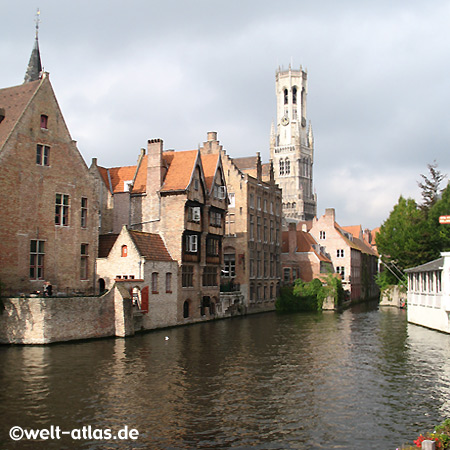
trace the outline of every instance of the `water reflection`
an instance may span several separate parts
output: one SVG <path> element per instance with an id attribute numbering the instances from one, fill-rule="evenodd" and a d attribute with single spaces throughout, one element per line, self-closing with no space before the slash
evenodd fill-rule
<path id="1" fill-rule="evenodd" d="M 450 366 L 450 337 L 406 323 L 405 312 L 390 308 L 380 309 L 362 305 L 341 314 L 332 313 L 287 315 L 266 314 L 155 332 L 128 339 L 105 340 L 45 347 L 0 347 L 1 376 L 0 411 L 3 421 L 0 427 L 0 447 L 6 449 L 73 449 L 126 449 L 133 448 L 170 449 L 304 449 L 358 448 L 384 449 L 395 448 L 444 419 L 449 406 Z M 64 431 L 90 424 L 94 428 L 110 428 L 117 431 L 126 425 L 139 430 L 140 438 L 134 442 L 73 441 L 67 437 L 57 442 L 12 442 L 7 435 L 11 426 L 18 425 L 34 428 L 46 427 L 58 424 Z"/>

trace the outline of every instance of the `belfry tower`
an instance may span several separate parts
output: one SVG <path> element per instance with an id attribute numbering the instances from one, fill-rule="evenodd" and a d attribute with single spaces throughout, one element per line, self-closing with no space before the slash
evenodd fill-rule
<path id="1" fill-rule="evenodd" d="M 276 183 L 282 188 L 283 210 L 284 221 L 295 222 L 312 219 L 316 216 L 317 200 L 313 190 L 313 170 L 314 144 L 311 123 L 307 124 L 306 114 L 307 94 L 307 73 L 300 66 L 300 70 L 293 70 L 290 65 L 288 71 L 280 68 L 276 71 L 276 86 L 277 112 L 276 125 L 272 124 L 270 140 L 270 157 L 273 163 Z"/>

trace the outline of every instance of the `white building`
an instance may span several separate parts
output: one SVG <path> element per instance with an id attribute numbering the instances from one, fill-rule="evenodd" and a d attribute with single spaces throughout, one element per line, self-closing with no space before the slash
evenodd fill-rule
<path id="1" fill-rule="evenodd" d="M 294 70 L 289 66 L 288 70 L 278 69 L 276 73 L 276 84 L 277 114 L 276 125 L 272 124 L 270 143 L 270 157 L 273 163 L 275 180 L 282 190 L 283 202 L 283 215 L 285 219 L 296 222 L 306 220 L 311 220 L 316 216 L 317 202 L 313 187 L 313 171 L 314 143 L 311 124 L 307 124 L 306 114 L 307 96 L 307 74 L 300 66 L 300 70 Z"/>
<path id="2" fill-rule="evenodd" d="M 413 268 L 407 269 L 408 279 L 407 308 L 407 314 L 408 322 L 450 334 L 450 322 L 449 318 L 450 308 L 450 252 L 442 252 L 441 258 Z"/>

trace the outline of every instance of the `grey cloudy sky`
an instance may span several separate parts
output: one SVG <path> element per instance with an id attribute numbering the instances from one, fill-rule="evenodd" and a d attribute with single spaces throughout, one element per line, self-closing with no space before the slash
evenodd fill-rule
<path id="1" fill-rule="evenodd" d="M 0 88 L 22 83 L 34 40 L 34 19 L 37 7 L 41 9 L 39 41 L 44 68 L 48 72 L 70 131 L 88 165 L 94 156 L 102 166 L 132 165 L 149 138 L 163 138 L 166 148 L 193 149 L 205 140 L 207 131 L 214 131 L 231 157 L 253 155 L 259 150 L 265 162 L 269 160 L 269 136 L 271 123 L 275 118 L 275 69 L 292 63 L 297 70 L 301 63 L 308 71 L 308 119 L 312 122 L 315 140 L 314 184 L 318 197 L 318 214 L 334 206 L 339 224 L 375 228 L 386 219 L 400 194 L 421 200 L 417 183 L 427 164 L 436 160 L 442 173 L 450 173 L 450 76 L 450 1 L 381 0 L 375 1 L 353 0 L 289 0 L 279 1 L 257 0 L 223 1 L 207 0 L 173 1 L 131 0 L 127 2 L 112 0 L 65 0 L 11 1 L 0 0 Z"/>

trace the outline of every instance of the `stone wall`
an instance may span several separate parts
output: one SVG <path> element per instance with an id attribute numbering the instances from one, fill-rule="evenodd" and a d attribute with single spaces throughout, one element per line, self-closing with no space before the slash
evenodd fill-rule
<path id="1" fill-rule="evenodd" d="M 126 336 L 134 333 L 132 319 L 132 309 L 131 298 L 127 292 L 114 289 L 100 297 L 42 298 L 1 298 L 0 303 L 0 343 L 7 344 L 43 344 L 74 340 L 106 337 L 111 336 Z"/>

